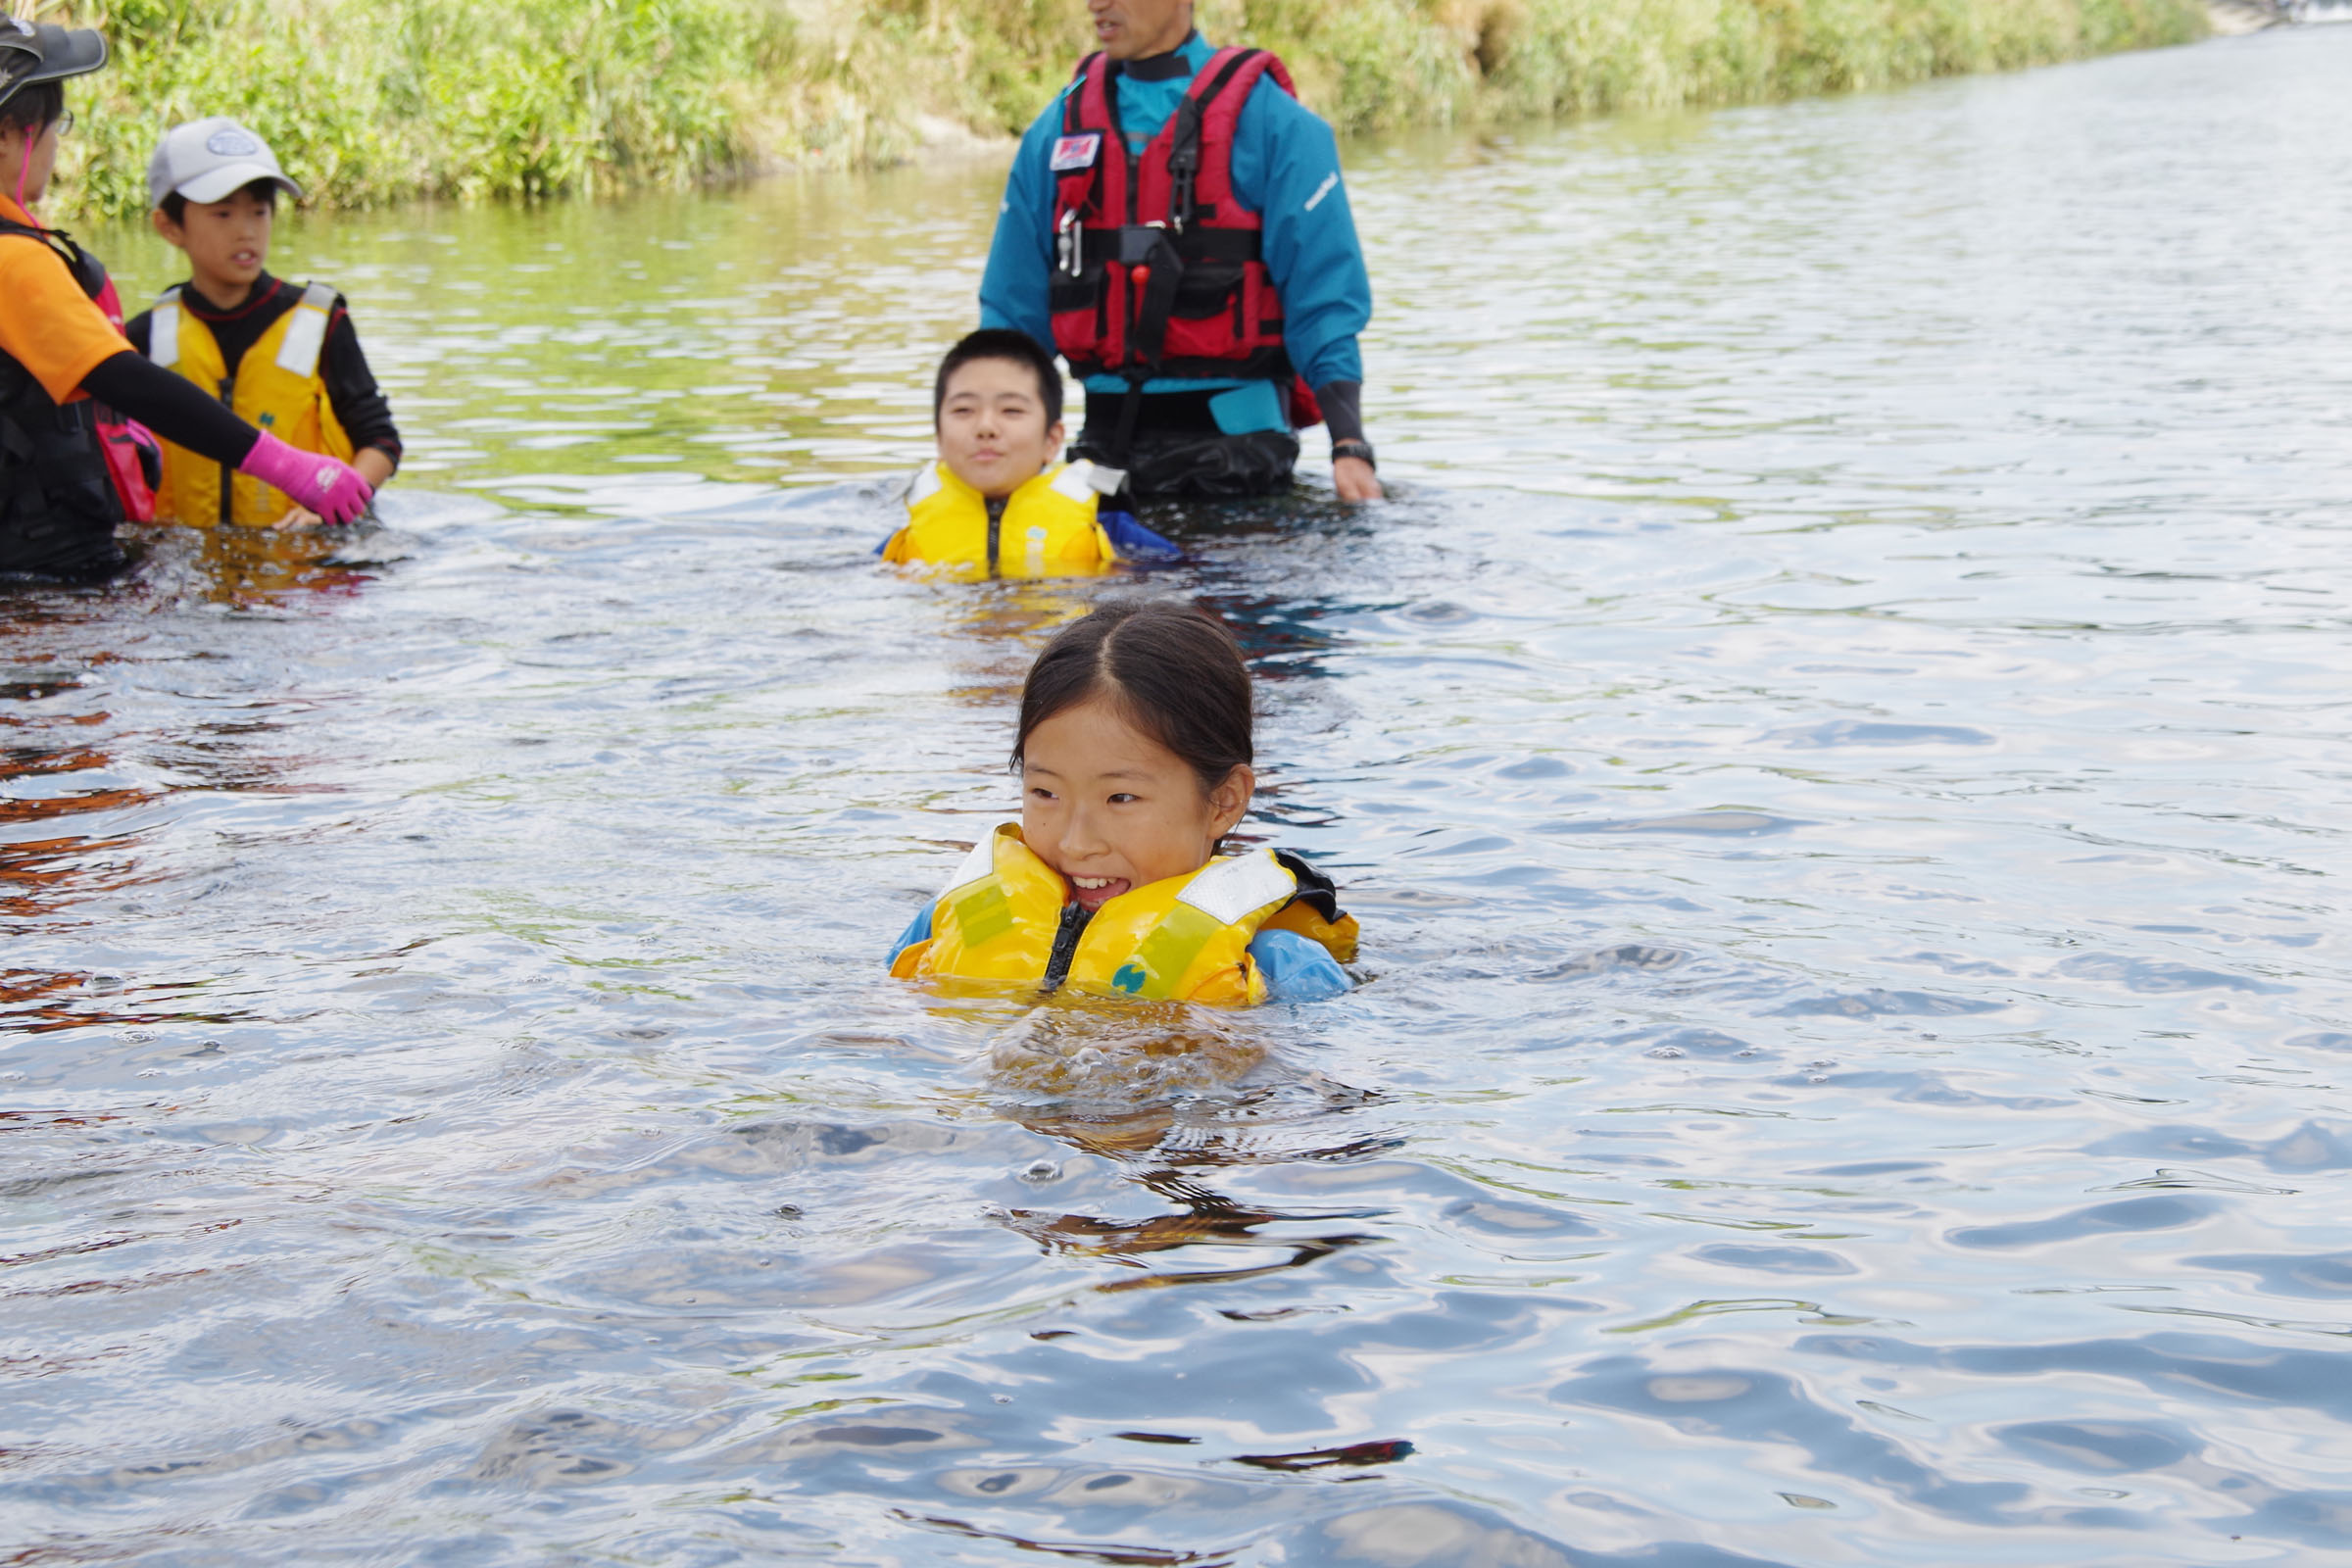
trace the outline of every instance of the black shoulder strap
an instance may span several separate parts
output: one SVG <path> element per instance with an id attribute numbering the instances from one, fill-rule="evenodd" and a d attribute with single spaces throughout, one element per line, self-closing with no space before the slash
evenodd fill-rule
<path id="1" fill-rule="evenodd" d="M 1338 904 L 1336 883 L 1327 875 L 1297 855 L 1277 849 L 1274 853 L 1279 863 L 1294 875 L 1299 885 L 1294 901 L 1305 903 L 1328 923 L 1335 923 L 1342 917 Z"/>
<path id="2" fill-rule="evenodd" d="M 1196 184 L 1200 164 L 1202 124 L 1209 105 L 1225 91 L 1240 73 L 1265 52 L 1250 47 L 1238 50 L 1208 83 L 1186 93 L 1176 108 L 1168 164 L 1172 179 L 1170 224 L 1181 235 L 1189 226 L 1194 216 Z"/>
<path id="3" fill-rule="evenodd" d="M 105 270 L 65 231 L 18 223 L 12 220 L 0 218 L 0 236 L 13 235 L 36 239 L 45 245 L 64 262 L 77 284 L 89 298 L 95 300 L 104 287 L 107 279 Z"/>
<path id="4" fill-rule="evenodd" d="M 1196 93 L 1188 93 L 1187 98 L 1197 103 L 1203 109 L 1225 91 L 1239 73 L 1263 55 L 1265 51 L 1253 48 L 1239 49 L 1206 87 Z"/>

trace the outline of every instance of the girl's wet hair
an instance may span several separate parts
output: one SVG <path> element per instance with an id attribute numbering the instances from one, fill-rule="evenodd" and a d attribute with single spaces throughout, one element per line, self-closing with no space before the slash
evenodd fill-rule
<path id="1" fill-rule="evenodd" d="M 1224 781 L 1234 768 L 1253 762 L 1253 719 L 1250 681 L 1238 644 L 1222 622 L 1192 607 L 1163 602 L 1130 601 L 1107 604 L 1060 631 L 1040 655 L 1025 682 L 1012 765 L 1023 765 L 1026 742 L 1037 726 L 1057 713 L 1096 699 L 1107 699 L 1130 723 L 1182 760 L 1195 771 L 1205 794 Z"/>

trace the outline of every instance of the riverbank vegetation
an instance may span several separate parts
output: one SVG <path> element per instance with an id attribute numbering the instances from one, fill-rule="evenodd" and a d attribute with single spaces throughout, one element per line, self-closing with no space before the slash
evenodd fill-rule
<path id="1" fill-rule="evenodd" d="M 225 112 L 254 125 L 321 204 L 370 205 L 422 195 L 463 199 L 603 192 L 640 183 L 685 183 L 768 165 L 887 165 L 943 142 L 1014 133 L 1034 116 L 1090 42 L 1080 0 L 36 0 L 34 15 L 105 27 L 116 49 L 110 70 L 75 89 L 80 123 L 62 168 L 56 210 L 117 216 L 143 211 L 145 160 L 162 128 L 182 119 Z M 1735 102 L 1883 86 L 1942 74 L 2013 68 L 2194 38 L 2206 27 L 2203 0 L 1203 0 L 1200 19 L 1210 35 L 1275 47 L 1291 62 L 1305 99 L 1347 130 Z"/>

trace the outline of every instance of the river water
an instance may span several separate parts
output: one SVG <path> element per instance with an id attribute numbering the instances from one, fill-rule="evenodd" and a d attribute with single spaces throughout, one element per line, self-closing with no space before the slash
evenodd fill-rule
<path id="1" fill-rule="evenodd" d="M 887 942 L 1015 794 L 1002 767 L 1019 673 L 1049 628 L 1116 586 L 952 588 L 894 579 L 867 557 L 925 440 L 927 366 L 965 322 L 999 173 L 985 165 L 590 206 L 290 220 L 279 270 L 343 285 L 414 444 L 382 527 L 334 545 L 163 533 L 118 589 L 0 595 L 0 1552 L 9 1563 L 1822 1565 L 2308 1563 L 2352 1542 L 2352 1091 L 2345 635 L 2352 618 L 2352 31 L 2281 33 L 1881 96 L 1355 146 L 1352 188 L 1374 251 L 1371 424 L 1398 500 L 1159 513 L 1197 557 L 1141 591 L 1203 598 L 1242 629 L 1262 682 L 1263 834 L 1328 866 L 1368 928 L 1361 989 L 1340 1002 L 1207 1018 L 1091 1006 L 947 1005 L 883 977 Z M 170 278 L 153 239 L 107 236 L 135 288 Z"/>

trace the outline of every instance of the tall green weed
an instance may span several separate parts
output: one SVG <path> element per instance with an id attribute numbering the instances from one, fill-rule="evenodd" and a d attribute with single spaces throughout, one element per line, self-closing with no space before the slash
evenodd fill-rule
<path id="1" fill-rule="evenodd" d="M 183 119 L 230 113 L 261 131 L 318 202 L 363 206 L 421 195 L 463 199 L 607 192 L 629 184 L 693 182 L 765 163 L 887 165 L 958 126 L 993 137 L 1018 132 L 1060 85 L 1091 40 L 1081 0 L 29 0 L 33 14 L 104 26 L 116 48 L 109 71 L 74 87 L 81 125 L 60 172 L 59 208 L 124 216 L 145 209 L 144 164 L 160 132 Z M 2183 41 L 2204 31 L 2203 0 L 1200 0 L 1200 21 L 1209 35 L 1275 47 L 1290 61 L 1305 99 L 1344 129 L 1729 102 L 1883 86 L 1943 74 L 2014 68 L 2106 51 Z"/>
<path id="2" fill-rule="evenodd" d="M 108 70 L 70 88 L 82 103 L 60 192 L 72 206 L 120 216 L 145 209 L 144 165 L 163 129 L 189 118 L 232 114 L 269 139 L 291 173 L 326 202 L 364 206 L 420 194 L 465 198 L 606 191 L 627 183 L 695 181 L 755 158 L 760 74 L 791 57 L 793 23 L 782 7 L 737 0 L 86 0 L 70 19 L 105 28 L 115 51 Z"/>

